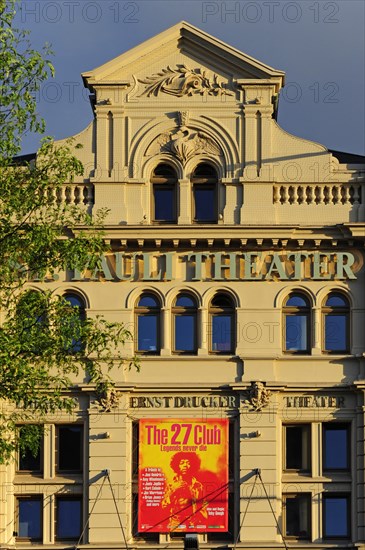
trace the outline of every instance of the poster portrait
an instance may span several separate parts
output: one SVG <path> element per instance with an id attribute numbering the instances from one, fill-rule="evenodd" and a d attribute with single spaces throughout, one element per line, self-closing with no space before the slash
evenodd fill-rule
<path id="1" fill-rule="evenodd" d="M 228 419 L 153 419 L 140 419 L 139 438 L 139 483 L 138 528 L 139 532 L 224 532 L 228 530 Z"/>

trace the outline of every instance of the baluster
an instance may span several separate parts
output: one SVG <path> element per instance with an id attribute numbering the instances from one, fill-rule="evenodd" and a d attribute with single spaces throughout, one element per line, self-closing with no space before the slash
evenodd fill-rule
<path id="1" fill-rule="evenodd" d="M 87 210 L 88 213 L 91 214 L 93 205 L 94 203 L 94 188 L 92 184 L 85 186 L 83 191 L 84 199 L 84 203 L 86 204 Z"/>
<path id="2" fill-rule="evenodd" d="M 351 185 L 347 184 L 343 186 L 344 194 L 344 204 L 351 204 L 351 191 L 350 186 Z"/>
<path id="3" fill-rule="evenodd" d="M 359 184 L 353 184 L 352 187 L 353 192 L 352 199 L 354 205 L 358 205 L 360 202 L 360 188 Z"/>
<path id="4" fill-rule="evenodd" d="M 288 188 L 287 186 L 282 186 L 283 198 L 283 204 L 287 204 L 289 203 Z"/>
<path id="5" fill-rule="evenodd" d="M 274 185 L 273 192 L 273 200 L 274 204 L 276 204 L 280 203 L 280 187 L 276 185 Z"/>
<path id="6" fill-rule="evenodd" d="M 321 185 L 319 186 L 318 187 L 318 204 L 325 204 L 325 198 L 324 189 L 322 185 Z"/>
<path id="7" fill-rule="evenodd" d="M 313 188 L 311 186 L 307 186 L 306 189 L 306 201 L 308 205 L 313 203 Z"/>

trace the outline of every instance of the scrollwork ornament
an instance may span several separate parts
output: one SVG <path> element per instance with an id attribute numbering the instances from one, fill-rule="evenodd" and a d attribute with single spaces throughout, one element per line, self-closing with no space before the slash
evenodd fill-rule
<path id="1" fill-rule="evenodd" d="M 181 64 L 174 69 L 168 66 L 157 73 L 143 79 L 138 79 L 139 82 L 146 85 L 145 89 L 140 95 L 140 97 L 144 95 L 148 97 L 153 96 L 157 97 L 161 93 L 172 95 L 176 97 L 191 96 L 196 94 L 203 95 L 219 96 L 226 95 L 233 95 L 232 91 L 227 89 L 227 85 L 218 80 L 218 77 L 215 73 L 212 78 L 209 78 L 207 72 L 199 68 L 195 69 L 189 69 L 185 64 Z"/>

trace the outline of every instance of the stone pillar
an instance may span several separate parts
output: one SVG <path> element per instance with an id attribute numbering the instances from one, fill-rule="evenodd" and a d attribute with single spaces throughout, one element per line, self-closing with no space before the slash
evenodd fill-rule
<path id="1" fill-rule="evenodd" d="M 171 321 L 169 314 L 169 308 L 161 308 L 161 356 L 167 355 L 171 355 L 171 329 L 170 325 Z"/>
<path id="2" fill-rule="evenodd" d="M 200 307 L 198 313 L 198 327 L 200 327 L 200 330 L 198 334 L 198 355 L 207 355 L 209 346 L 209 338 L 210 336 L 209 331 L 211 330 L 208 324 L 209 323 L 208 318 L 208 311 L 206 307 Z"/>
<path id="3" fill-rule="evenodd" d="M 192 209 L 191 190 L 190 181 L 187 179 L 179 179 L 178 182 L 177 197 L 178 219 L 178 224 L 180 225 L 191 224 L 192 218 Z"/>

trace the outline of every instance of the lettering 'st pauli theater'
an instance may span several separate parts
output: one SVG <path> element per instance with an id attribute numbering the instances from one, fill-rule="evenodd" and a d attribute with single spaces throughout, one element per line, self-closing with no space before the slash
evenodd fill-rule
<path id="1" fill-rule="evenodd" d="M 288 134 L 276 123 L 279 93 L 284 84 L 284 73 L 248 56 L 187 23 L 182 22 L 102 66 L 81 75 L 90 93 L 94 119 L 76 138 L 84 147 L 75 151 L 85 167 L 85 174 L 65 187 L 64 201 L 86 207 L 91 214 L 102 207 L 109 210 L 104 233 L 111 250 L 91 269 L 70 270 L 28 283 L 31 289 L 50 289 L 75 301 L 92 317 L 102 313 L 107 319 L 124 322 L 135 336 L 125 349 L 126 354 L 138 353 L 142 359 L 141 371 L 118 370 L 115 391 L 98 397 L 82 378 L 75 380 L 77 407 L 73 416 L 51 416 L 39 457 L 25 457 L 2 471 L 1 543 L 4 548 L 29 546 L 53 548 L 85 545 L 96 550 L 119 548 L 182 548 L 191 533 L 202 548 L 219 548 L 365 548 L 364 440 L 365 408 L 365 297 L 364 264 L 365 222 L 365 157 L 329 150 L 325 146 Z"/>

